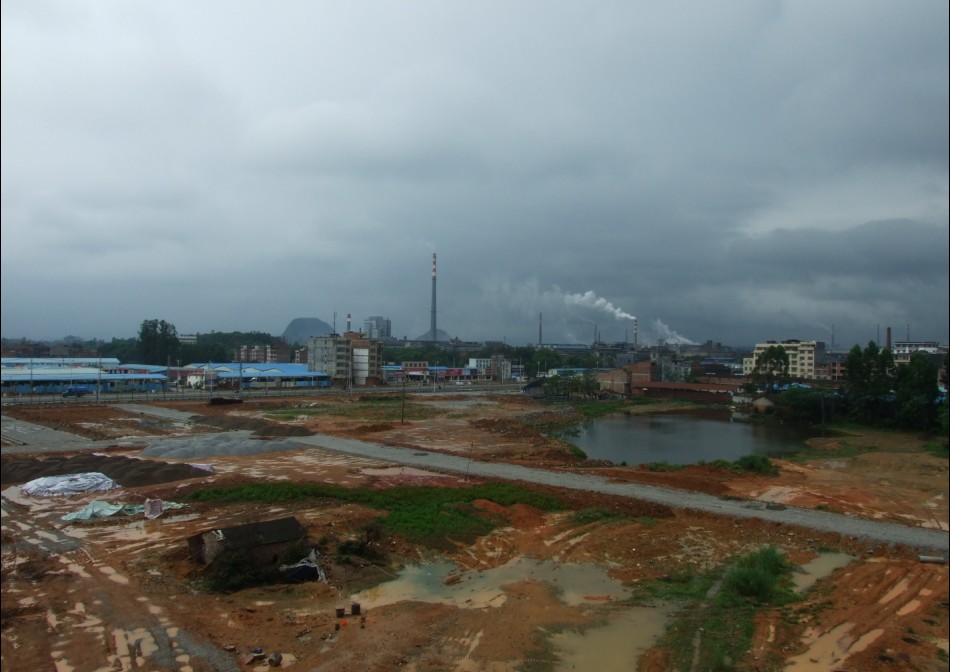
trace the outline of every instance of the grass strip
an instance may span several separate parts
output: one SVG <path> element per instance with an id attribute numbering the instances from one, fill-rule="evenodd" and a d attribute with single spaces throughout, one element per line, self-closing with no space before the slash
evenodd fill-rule
<path id="1" fill-rule="evenodd" d="M 184 498 L 191 501 L 233 503 L 238 502 L 259 502 L 271 504 L 309 500 L 333 500 L 358 504 L 387 512 L 374 522 L 386 533 L 400 536 L 414 543 L 445 550 L 457 543 L 472 543 L 476 538 L 490 532 L 502 522 L 474 506 L 474 501 L 483 499 L 505 506 L 522 503 L 544 510 L 559 510 L 562 506 L 557 498 L 517 485 L 504 482 L 493 482 L 462 488 L 430 486 L 402 486 L 384 489 L 354 488 L 322 484 L 284 483 L 253 483 L 227 488 L 208 488 L 194 492 Z"/>

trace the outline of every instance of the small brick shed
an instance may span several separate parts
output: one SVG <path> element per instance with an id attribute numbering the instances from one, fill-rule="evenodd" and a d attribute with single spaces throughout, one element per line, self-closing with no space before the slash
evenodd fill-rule
<path id="1" fill-rule="evenodd" d="M 205 531 L 187 538 L 189 556 L 206 566 L 227 550 L 248 549 L 257 563 L 265 565 L 275 563 L 283 550 L 293 544 L 308 540 L 307 531 L 294 516 L 270 521 L 262 521 Z"/>

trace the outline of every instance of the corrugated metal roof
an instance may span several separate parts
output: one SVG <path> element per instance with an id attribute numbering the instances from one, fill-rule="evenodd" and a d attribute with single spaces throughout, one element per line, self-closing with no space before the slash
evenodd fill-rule
<path id="1" fill-rule="evenodd" d="M 105 382 L 116 381 L 145 380 L 166 381 L 166 376 L 161 374 L 126 374 L 104 373 L 93 371 L 62 373 L 53 373 L 36 371 L 30 372 L 0 370 L 0 382 L 32 382 L 38 384 L 44 384 L 54 382 L 93 382 L 100 381 Z"/>
<path id="2" fill-rule="evenodd" d="M 41 358 L 0 358 L 0 366 L 4 367 L 13 366 L 63 366 L 76 364 L 87 366 L 103 366 L 103 367 L 120 365 L 118 358 L 85 358 L 57 357 Z"/>

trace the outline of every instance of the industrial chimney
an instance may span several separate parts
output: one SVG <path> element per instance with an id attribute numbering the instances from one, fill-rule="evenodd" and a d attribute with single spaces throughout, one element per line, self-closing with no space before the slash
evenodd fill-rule
<path id="1" fill-rule="evenodd" d="M 542 313 L 539 313 L 538 344 L 539 347 L 542 346 Z"/>
<path id="2" fill-rule="evenodd" d="M 636 351 L 638 350 L 638 324 L 635 318 L 633 326 L 633 350 Z"/>
<path id="3" fill-rule="evenodd" d="M 432 286 L 431 309 L 431 322 L 430 339 L 433 343 L 437 341 L 436 297 L 436 253 L 433 253 L 432 258 Z"/>
<path id="4" fill-rule="evenodd" d="M 885 348 L 891 352 L 892 348 L 892 344 L 891 327 L 886 327 L 886 343 Z"/>

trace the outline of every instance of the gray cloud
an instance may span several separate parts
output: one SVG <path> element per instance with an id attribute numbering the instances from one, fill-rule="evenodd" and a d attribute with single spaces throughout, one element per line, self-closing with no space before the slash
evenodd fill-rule
<path id="1" fill-rule="evenodd" d="M 2 318 L 5 337 L 129 336 L 143 319 L 166 318 L 184 332 L 239 329 L 279 332 L 295 317 L 390 316 L 398 335 L 418 336 L 430 326 L 430 253 L 439 257 L 439 327 L 460 338 L 537 342 L 538 315 L 543 313 L 545 340 L 590 340 L 596 325 L 604 338 L 622 340 L 636 317 L 647 340 L 670 337 L 744 344 L 767 338 L 818 338 L 847 344 L 872 338 L 878 325 L 911 325 L 912 337 L 949 340 L 949 43 L 947 6 L 928 3 L 740 2 L 692 3 L 679 9 L 650 3 L 493 3 L 480 5 L 286 2 L 280 11 L 254 3 L 6 3 L 2 10 Z M 568 305 L 567 296 L 592 296 L 590 305 Z"/>

